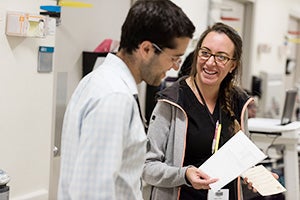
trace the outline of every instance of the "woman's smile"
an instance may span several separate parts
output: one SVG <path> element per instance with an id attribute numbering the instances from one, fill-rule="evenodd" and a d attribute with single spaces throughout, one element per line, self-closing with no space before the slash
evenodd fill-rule
<path id="1" fill-rule="evenodd" d="M 203 72 L 204 72 L 209 75 L 214 75 L 218 73 L 218 72 L 214 70 L 210 70 L 206 68 L 203 68 Z"/>

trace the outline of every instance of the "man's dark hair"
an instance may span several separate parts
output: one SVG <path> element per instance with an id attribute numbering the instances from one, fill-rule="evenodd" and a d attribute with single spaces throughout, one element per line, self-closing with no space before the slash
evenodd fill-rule
<path id="1" fill-rule="evenodd" d="M 131 53 L 138 48 L 139 44 L 144 41 L 148 41 L 152 42 L 156 44 L 162 48 L 176 48 L 174 41 L 175 38 L 183 37 L 187 37 L 192 38 L 195 28 L 193 24 L 180 7 L 173 3 L 169 0 L 137 0 L 130 9 L 123 25 L 122 26 L 122 30 L 120 44 L 120 49 L 124 49 L 127 53 Z"/>

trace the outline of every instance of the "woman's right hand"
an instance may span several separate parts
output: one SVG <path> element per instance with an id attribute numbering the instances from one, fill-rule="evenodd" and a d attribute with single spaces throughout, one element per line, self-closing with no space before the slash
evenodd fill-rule
<path id="1" fill-rule="evenodd" d="M 188 180 L 193 187 L 193 188 L 198 190 L 203 189 L 210 189 L 209 183 L 210 184 L 215 182 L 219 179 L 215 178 L 212 178 L 210 177 L 206 174 L 197 168 L 193 166 L 187 168 L 186 173 L 185 175 Z"/>

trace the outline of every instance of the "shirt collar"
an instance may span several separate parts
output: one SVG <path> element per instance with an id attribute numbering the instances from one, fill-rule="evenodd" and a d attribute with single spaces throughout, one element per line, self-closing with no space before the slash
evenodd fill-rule
<path id="1" fill-rule="evenodd" d="M 128 87 L 130 91 L 133 95 L 136 94 L 138 94 L 137 84 L 131 72 L 128 67 L 122 59 L 115 55 L 111 53 L 108 53 L 104 62 L 104 66 L 107 61 L 109 63 L 108 66 L 113 68 L 114 72 L 117 74 L 118 74 Z"/>

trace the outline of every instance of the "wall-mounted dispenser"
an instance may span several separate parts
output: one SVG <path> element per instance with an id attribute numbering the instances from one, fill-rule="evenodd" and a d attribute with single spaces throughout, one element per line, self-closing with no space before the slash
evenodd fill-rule
<path id="1" fill-rule="evenodd" d="M 46 29 L 47 17 L 42 15 L 38 15 L 20 12 L 7 12 L 6 30 L 6 34 L 9 35 L 13 36 L 34 37 L 45 37 L 46 35 Z"/>

